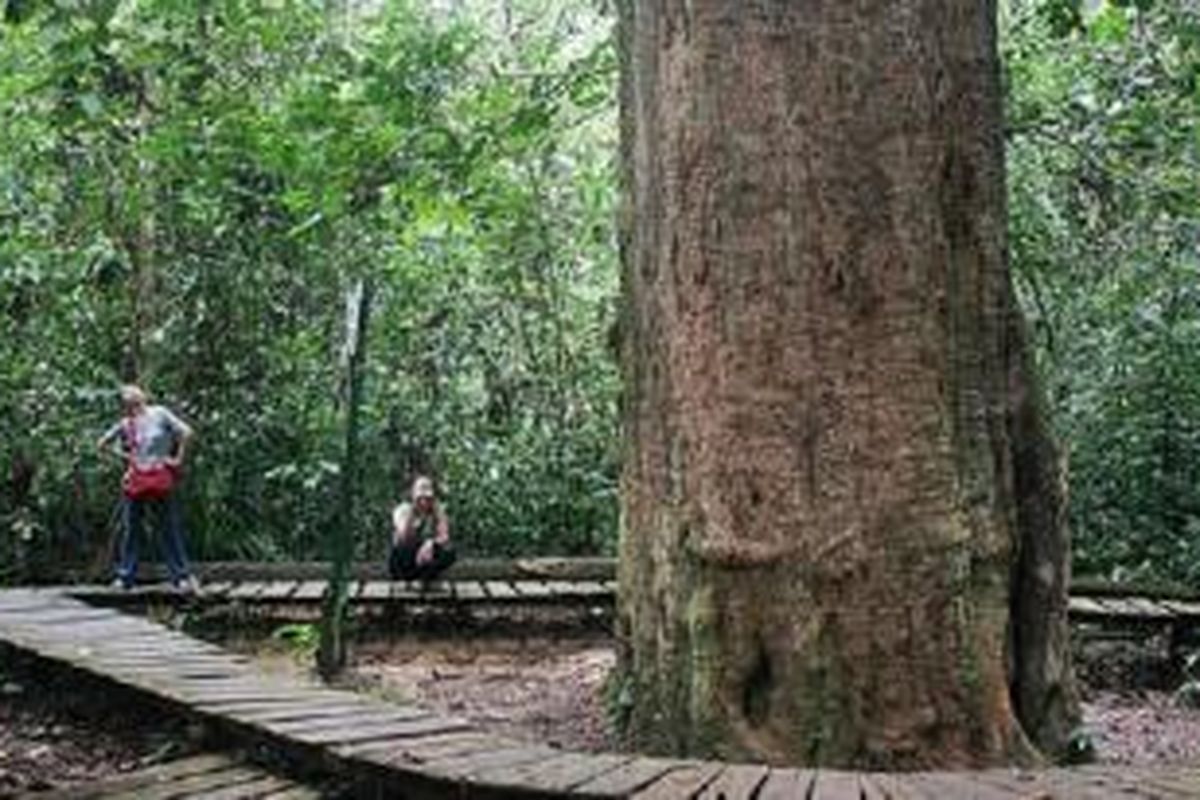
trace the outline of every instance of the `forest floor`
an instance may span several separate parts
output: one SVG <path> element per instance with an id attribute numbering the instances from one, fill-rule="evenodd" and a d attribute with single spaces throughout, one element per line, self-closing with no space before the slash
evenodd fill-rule
<path id="1" fill-rule="evenodd" d="M 406 640 L 369 645 L 357 651 L 353 682 L 361 689 L 425 706 L 443 713 L 466 718 L 487 729 L 525 741 L 549 743 L 568 749 L 587 751 L 620 749 L 608 726 L 603 687 L 616 659 L 610 640 L 526 639 L 490 642 L 466 642 Z M 1130 690 L 1084 685 L 1084 727 L 1102 764 L 1151 764 L 1200 759 L 1200 710 L 1178 706 L 1170 691 Z"/>
<path id="2" fill-rule="evenodd" d="M 83 682 L 64 671 L 48 670 L 36 663 L 0 658 L 0 799 L 85 783 L 194 753 L 199 732 L 183 720 L 105 686 Z"/>
<path id="3" fill-rule="evenodd" d="M 607 724 L 603 687 L 616 660 L 610 640 L 596 633 L 583 636 L 473 636 L 467 639 L 415 635 L 357 645 L 354 665 L 345 680 L 346 687 L 389 699 L 420 704 L 445 714 L 466 718 L 482 727 L 508 737 L 585 751 L 618 749 Z M 95 689 L 64 683 L 69 678 L 0 663 L 0 798 L 93 780 L 193 752 L 196 733 L 181 719 Z M 1200 758 L 1200 710 L 1179 707 L 1169 692 L 1085 686 L 1085 728 L 1094 743 L 1098 760 L 1105 763 L 1148 764 Z M 305 675 L 309 661 L 302 649 L 273 640 L 244 640 L 228 643 L 235 649 L 255 653 L 266 670 Z M 1084 668 L 1080 673 L 1091 678 L 1096 672 Z"/>

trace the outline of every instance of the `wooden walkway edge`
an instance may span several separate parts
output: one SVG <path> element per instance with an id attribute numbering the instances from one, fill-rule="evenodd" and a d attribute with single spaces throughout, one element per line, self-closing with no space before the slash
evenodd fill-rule
<path id="1" fill-rule="evenodd" d="M 180 800 L 318 800 L 331 794 L 330 789 L 305 786 L 255 766 L 248 765 L 224 755 L 212 754 L 179 759 L 140 770 L 47 792 L 30 793 L 20 796 L 19 800 Z"/>
<path id="2" fill-rule="evenodd" d="M 258 741 L 327 765 L 332 774 L 371 778 L 377 795 L 419 798 L 600 797 L 843 800 L 906 800 L 954 798 L 1049 800 L 1056 798 L 1200 798 L 1200 766 L 1126 769 L 1106 767 L 1022 772 L 876 774 L 772 768 L 761 765 L 673 760 L 625 754 L 579 754 L 493 735 L 463 720 L 440 716 L 419 707 L 393 704 L 289 677 L 263 674 L 250 661 L 146 620 L 87 605 L 55 591 L 17 589 L 0 592 L 0 642 L 130 687 L 249 741 Z"/>

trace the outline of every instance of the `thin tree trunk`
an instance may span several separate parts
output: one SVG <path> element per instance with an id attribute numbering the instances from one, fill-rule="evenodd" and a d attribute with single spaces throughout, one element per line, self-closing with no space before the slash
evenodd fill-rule
<path id="1" fill-rule="evenodd" d="M 351 565 L 354 553 L 354 530 L 355 498 L 359 484 L 357 452 L 359 411 L 362 393 L 362 368 L 366 355 L 366 340 L 373 289 L 372 282 L 359 280 L 347 294 L 347 328 L 343 356 L 343 400 L 345 412 L 345 433 L 342 463 L 338 521 L 329 530 L 329 548 L 331 564 L 331 576 L 326 591 L 318 653 L 318 667 L 321 674 L 328 679 L 338 674 L 347 662 L 345 623 Z"/>
<path id="2" fill-rule="evenodd" d="M 1037 759 L 1012 698 L 1015 657 L 1011 595 L 1031 513 L 1017 491 L 1037 491 L 1048 474 L 1045 448 L 1020 448 L 1013 435 L 1040 428 L 1035 402 L 1016 407 L 1011 382 L 1025 377 L 1006 256 L 1001 117 L 993 3 L 962 0 L 909 0 L 887 3 L 697 0 L 662 3 L 625 1 L 622 5 L 622 146 L 626 191 L 622 230 L 626 452 L 622 480 L 621 598 L 622 666 L 631 698 L 628 732 L 635 745 L 652 751 L 796 763 L 894 768 L 980 765 Z M 1065 659 L 1065 641 L 1046 635 L 1042 655 Z M 1056 535 L 1057 511 L 1038 517 L 1043 542 Z M 1047 600 L 1046 615 L 1066 612 Z"/>

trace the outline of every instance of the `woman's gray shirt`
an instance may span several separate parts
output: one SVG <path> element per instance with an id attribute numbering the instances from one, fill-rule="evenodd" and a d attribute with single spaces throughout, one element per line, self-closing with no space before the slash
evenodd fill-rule
<path id="1" fill-rule="evenodd" d="M 136 452 L 134 458 L 137 465 L 145 468 L 159 463 L 175 453 L 177 442 L 190 428 L 163 405 L 147 405 L 135 419 Z M 129 418 L 124 418 L 109 429 L 104 436 L 105 441 L 120 437 L 123 451 L 128 454 L 132 448 L 129 439 Z"/>

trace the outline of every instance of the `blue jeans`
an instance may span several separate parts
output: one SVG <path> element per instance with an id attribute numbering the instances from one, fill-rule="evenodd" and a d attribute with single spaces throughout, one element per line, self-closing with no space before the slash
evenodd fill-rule
<path id="1" fill-rule="evenodd" d="M 134 500 L 124 496 L 122 512 L 123 529 L 119 549 L 116 576 L 127 586 L 133 585 L 136 580 L 138 565 L 137 542 L 142 530 L 142 519 L 147 506 L 156 505 L 163 518 L 163 550 L 171 581 L 176 584 L 189 576 L 189 567 L 185 550 L 181 505 L 175 494 L 171 493 L 161 500 Z"/>

